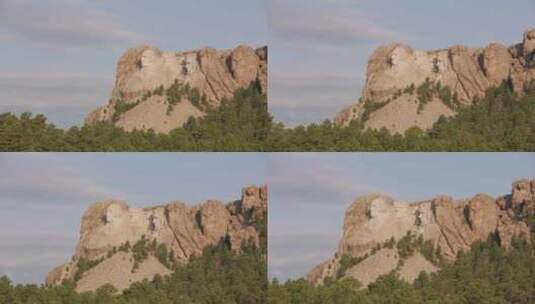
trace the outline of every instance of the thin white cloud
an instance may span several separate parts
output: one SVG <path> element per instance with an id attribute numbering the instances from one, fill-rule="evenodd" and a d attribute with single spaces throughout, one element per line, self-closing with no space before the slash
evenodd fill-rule
<path id="1" fill-rule="evenodd" d="M 112 14 L 95 8 L 81 0 L 51 0 L 47 1 L 33 0 L 1 0 L 0 5 L 0 38 L 7 42 L 11 41 L 42 45 L 54 48 L 73 47 L 83 47 L 100 48 L 104 45 L 135 41 L 139 36 L 130 31 Z"/>
<path id="2" fill-rule="evenodd" d="M 85 116 L 92 110 L 105 103 L 110 94 L 113 81 L 112 77 L 90 77 L 74 75 L 58 75 L 45 76 L 23 75 L 0 75 L 0 112 L 10 112 L 17 113 L 28 112 L 44 114 L 53 123 L 61 127 L 70 127 L 74 125 L 81 125 Z"/>
<path id="3" fill-rule="evenodd" d="M 305 276 L 315 266 L 331 257 L 334 253 L 340 236 L 336 234 L 320 234 L 300 233 L 298 234 L 283 234 L 285 235 L 270 234 L 269 239 L 268 276 L 271 278 L 276 278 L 283 282 L 289 279 L 296 279 Z"/>
<path id="4" fill-rule="evenodd" d="M 46 234 L 42 233 L 28 234 L 23 234 L 15 232 L 9 234 L 5 233 L 0 234 L 0 238 L 3 248 L 0 252 L 0 276 L 6 275 L 17 283 L 34 283 L 39 284 L 43 283 L 48 271 L 64 262 L 72 252 L 75 240 L 71 235 Z"/>
<path id="5" fill-rule="evenodd" d="M 44 77 L 37 77 L 29 75 L 21 75 L 19 76 L 0 76 L 0 107 L 12 106 L 34 108 L 40 109 L 45 108 L 51 108 L 60 106 L 83 107 L 94 107 L 104 103 L 107 97 L 110 93 L 113 80 L 108 77 L 84 77 L 71 75 Z"/>
<path id="6" fill-rule="evenodd" d="M 292 153 L 290 154 L 279 154 L 272 158 L 270 163 L 271 171 L 269 175 L 269 183 L 272 189 L 276 189 L 277 195 L 285 199 L 285 204 L 308 204 L 312 203 L 319 204 L 331 203 L 338 204 L 346 204 L 357 196 L 365 193 L 374 192 L 374 188 L 363 180 L 350 174 L 345 168 L 335 163 L 323 162 L 316 154 L 302 153 Z"/>
<path id="7" fill-rule="evenodd" d="M 5 174 L 0 175 L 0 192 L 2 196 L 0 200 L 0 205 L 6 206 L 13 205 L 29 204 L 35 208 L 44 208 L 66 204 L 87 203 L 109 198 L 111 189 L 88 176 L 84 176 L 73 167 L 61 163 L 61 160 L 49 154 L 41 155 L 37 154 L 6 154 L 0 155 L 0 166 Z"/>
<path id="8" fill-rule="evenodd" d="M 331 1 L 303 1 L 271 0 L 269 7 L 269 23 L 275 39 L 287 45 L 293 45 L 301 49 L 305 45 L 316 48 L 328 46 L 335 47 L 353 47 L 360 44 L 392 39 L 395 35 L 393 31 L 382 27 L 358 10 L 359 3 L 353 1 L 349 6 L 346 1 L 337 2 Z"/>

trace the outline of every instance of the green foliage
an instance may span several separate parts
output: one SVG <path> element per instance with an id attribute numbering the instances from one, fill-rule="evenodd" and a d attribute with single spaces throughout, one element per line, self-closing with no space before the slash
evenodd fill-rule
<path id="1" fill-rule="evenodd" d="M 125 242 L 125 243 L 120 246 L 119 245 L 118 251 L 121 252 L 129 252 L 131 248 L 130 242 L 128 241 Z"/>
<path id="2" fill-rule="evenodd" d="M 276 279 L 271 282 L 268 289 L 268 303 L 287 304 L 309 304 L 338 303 L 343 304 L 364 303 L 443 304 L 476 304 L 499 303 L 513 303 L 526 304 L 535 302 L 535 255 L 533 247 L 520 240 L 515 240 L 511 251 L 507 252 L 499 246 L 497 240 L 491 238 L 487 241 L 474 244 L 469 252 L 461 256 L 453 263 L 446 265 L 435 274 L 428 275 L 423 271 L 413 284 L 400 280 L 395 272 L 381 277 L 375 282 L 366 288 L 359 288 L 358 282 L 348 279 L 330 281 L 322 285 L 315 286 L 303 280 L 289 281 L 281 285 Z M 417 238 L 412 237 L 413 242 L 419 242 Z"/>
<path id="3" fill-rule="evenodd" d="M 94 260 L 89 260 L 82 257 L 80 257 L 77 262 L 77 270 L 74 276 L 74 282 L 79 281 L 82 277 L 83 273 L 91 269 L 99 264 L 104 261 L 104 257 Z"/>
<path id="4" fill-rule="evenodd" d="M 172 263 L 173 262 L 169 261 L 169 253 L 165 244 L 159 244 L 156 249 L 155 255 L 158 260 L 158 261 L 168 268 L 172 268 Z"/>
<path id="5" fill-rule="evenodd" d="M 522 96 L 515 95 L 508 84 L 488 90 L 486 96 L 470 107 L 456 107 L 457 98 L 447 87 L 429 82 L 427 86 L 419 88 L 423 96 L 438 95 L 445 102 L 454 105 L 459 114 L 449 118 L 441 117 L 428 132 L 415 127 L 408 130 L 403 134 L 391 134 L 386 130 L 365 130 L 362 121 L 353 121 L 348 127 L 341 127 L 327 120 L 320 124 L 287 128 L 281 123 L 273 124 L 267 109 L 266 96 L 261 94 L 257 84 L 236 92 L 234 98 L 225 102 L 217 109 L 208 109 L 205 118 L 192 119 L 182 128 L 178 128 L 167 134 L 156 134 L 152 130 L 127 132 L 108 123 L 102 123 L 90 126 L 74 127 L 66 131 L 59 129 L 48 123 L 43 115 L 22 114 L 18 117 L 9 113 L 0 114 L 0 151 L 271 151 L 275 152 L 284 151 L 535 151 L 535 85 L 526 87 L 526 94 Z M 366 111 L 370 113 L 382 104 L 370 103 Z M 417 89 L 410 86 L 401 93 L 407 94 Z"/>
<path id="6" fill-rule="evenodd" d="M 358 257 L 353 257 L 349 255 L 344 255 L 340 258 L 339 263 L 339 267 L 337 271 L 336 276 L 337 279 L 341 278 L 345 275 L 346 271 L 354 266 L 355 266 L 364 260 L 368 257 L 368 253 L 366 255 Z"/>
<path id="7" fill-rule="evenodd" d="M 135 272 L 138 268 L 140 264 L 144 261 L 151 255 L 155 256 L 159 261 L 163 265 L 172 270 L 175 266 L 175 257 L 173 251 L 169 252 L 165 244 L 158 244 L 155 238 L 151 243 L 143 234 L 142 238 L 135 243 L 132 247 L 132 251 L 134 262 L 132 272 Z"/>
<path id="8" fill-rule="evenodd" d="M 143 261 L 148 258 L 150 251 L 149 242 L 146 238 L 145 235 L 142 235 L 141 239 L 136 242 L 132 247 L 132 254 L 134 261 L 132 272 L 135 272 Z"/>
<path id="9" fill-rule="evenodd" d="M 115 110 L 113 114 L 112 119 L 113 122 L 117 122 L 122 114 L 130 110 L 138 105 L 139 105 L 140 101 L 139 100 L 135 102 L 131 103 L 127 103 L 122 100 L 118 100 L 115 104 L 114 109 Z"/>
<path id="10" fill-rule="evenodd" d="M 364 104 L 364 110 L 362 114 L 361 118 L 363 122 L 367 121 L 369 118 L 370 114 L 378 110 L 388 104 L 388 103 L 392 101 L 389 99 L 383 102 L 367 101 Z M 396 98 L 397 97 L 393 98 L 396 99 Z"/>
<path id="11" fill-rule="evenodd" d="M 442 255 L 439 247 L 435 248 L 429 239 L 424 241 L 422 235 L 417 236 L 410 231 L 408 231 L 406 235 L 398 241 L 395 245 L 399 255 L 401 264 L 408 258 L 415 254 L 417 252 L 421 253 L 426 259 L 436 265 L 444 265 L 444 259 Z"/>
<path id="12" fill-rule="evenodd" d="M 23 113 L 18 117 L 9 113 L 0 114 L 0 151 L 81 151 L 85 152 L 96 151 L 247 151 L 262 151 L 266 150 L 265 143 L 272 124 L 272 119 L 267 110 L 267 97 L 261 93 L 255 84 L 246 89 L 238 90 L 232 99 L 224 102 L 218 109 L 208 109 L 205 117 L 197 119 L 191 119 L 184 127 L 173 130 L 168 134 L 157 134 L 151 130 L 126 132 L 110 123 L 100 123 L 95 125 L 79 127 L 73 127 L 66 131 L 57 128 L 53 125 L 46 122 L 46 118 L 42 115 L 33 116 L 29 113 Z"/>
<path id="13" fill-rule="evenodd" d="M 348 255 L 344 255 L 340 258 L 339 262 L 339 267 L 337 270 L 336 277 L 337 279 L 341 278 L 345 275 L 347 270 L 358 264 L 366 259 L 370 256 L 376 254 L 380 250 L 384 248 L 393 249 L 396 244 L 396 241 L 394 237 L 391 238 L 384 242 L 378 244 L 371 249 L 370 253 L 367 253 L 361 256 L 355 257 Z"/>
<path id="14" fill-rule="evenodd" d="M 449 118 L 441 117 L 429 131 L 425 132 L 415 127 L 408 130 L 403 135 L 397 134 L 390 134 L 386 129 L 378 130 L 365 130 L 363 124 L 358 121 L 353 121 L 348 127 L 342 127 L 326 121 L 321 124 L 311 124 L 305 127 L 301 126 L 291 129 L 286 128 L 281 124 L 275 124 L 271 130 L 267 145 L 269 151 L 535 151 L 535 89 L 528 90 L 522 97 L 515 95 L 509 86 L 505 84 L 498 88 L 490 89 L 484 97 L 471 107 L 459 107 L 457 116 Z M 452 103 L 457 98 L 452 96 Z M 441 91 L 448 91 L 442 87 Z"/>
<path id="15" fill-rule="evenodd" d="M 400 259 L 405 259 L 413 255 L 415 251 L 417 246 L 415 240 L 415 235 L 410 231 L 408 231 L 406 235 L 398 241 L 396 246 Z"/>
<path id="16" fill-rule="evenodd" d="M 165 92 L 165 94 L 167 97 L 168 104 L 167 113 L 169 115 L 173 108 L 173 106 L 181 102 L 183 98 L 188 100 L 197 108 L 202 111 L 205 111 L 208 107 L 207 97 L 203 93 L 202 96 L 198 88 L 193 88 L 188 84 L 182 84 L 175 80 L 174 84 L 169 87 Z"/>
<path id="17" fill-rule="evenodd" d="M 164 277 L 156 275 L 152 281 L 147 280 L 133 284 L 120 295 L 113 286 L 106 284 L 94 292 L 76 293 L 73 284 L 68 282 L 60 286 L 48 287 L 32 285 L 21 285 L 13 286 L 10 280 L 6 277 L 0 277 L 0 303 L 4 304 L 187 304 L 267 304 L 267 277 L 266 258 L 264 253 L 254 247 L 244 247 L 241 254 L 234 254 L 224 243 L 220 245 L 206 248 L 201 256 L 192 258 L 187 264 L 176 267 L 171 275 Z M 152 248 L 153 244 L 148 242 L 147 246 Z"/>

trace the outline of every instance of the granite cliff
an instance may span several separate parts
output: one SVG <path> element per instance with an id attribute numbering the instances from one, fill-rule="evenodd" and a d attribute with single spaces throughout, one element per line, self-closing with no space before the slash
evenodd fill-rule
<path id="1" fill-rule="evenodd" d="M 460 45 L 438 50 L 428 51 L 416 50 L 404 44 L 397 43 L 379 47 L 369 58 L 365 82 L 360 101 L 341 111 L 335 120 L 338 125 L 348 125 L 352 120 L 360 119 L 367 128 L 376 129 L 386 128 L 393 133 L 402 133 L 413 126 L 428 129 L 442 116 L 453 116 L 461 106 L 470 106 L 491 87 L 500 85 L 505 82 L 509 83 L 516 93 L 522 94 L 524 90 L 535 78 L 535 29 L 525 31 L 522 42 L 508 47 L 498 43 L 490 43 L 486 48 L 471 48 Z"/>
<path id="2" fill-rule="evenodd" d="M 225 100 L 231 98 L 238 89 L 247 87 L 253 83 L 257 84 L 263 94 L 267 94 L 267 47 L 255 49 L 247 46 L 239 46 L 231 50 L 219 50 L 208 48 L 183 52 L 164 52 L 152 46 L 141 46 L 129 50 L 118 60 L 115 85 L 108 103 L 90 113 L 85 119 L 85 123 L 90 125 L 99 122 L 111 122 L 127 131 L 152 129 L 158 133 L 167 133 L 173 129 L 180 127 L 191 117 L 202 117 L 208 109 L 215 109 Z"/>
<path id="3" fill-rule="evenodd" d="M 514 238 L 520 238 L 531 244 L 530 230 L 526 219 L 535 215 L 535 180 L 521 180 L 514 183 L 511 194 L 496 198 L 483 194 L 479 194 L 469 199 L 455 200 L 447 196 L 440 196 L 429 200 L 411 203 L 396 201 L 385 195 L 373 195 L 357 199 L 346 211 L 344 220 L 343 235 L 336 253 L 333 258 L 317 266 L 308 274 L 307 279 L 314 284 L 322 284 L 325 279 L 330 278 L 338 279 L 346 277 L 355 278 L 366 286 L 381 276 L 396 270 L 403 279 L 412 282 L 421 271 L 432 272 L 436 271 L 443 265 L 454 260 L 460 251 L 468 251 L 474 242 L 487 240 L 489 236 L 498 238 L 500 245 L 508 250 Z"/>
<path id="4" fill-rule="evenodd" d="M 173 266 L 188 262 L 191 256 L 200 256 L 204 248 L 211 245 L 216 245 L 223 241 L 228 243 L 232 251 L 240 251 L 243 244 L 252 242 L 257 246 L 261 246 L 261 239 L 264 235 L 267 206 L 267 186 L 257 187 L 252 186 L 243 189 L 241 199 L 224 205 L 221 201 L 210 200 L 196 206 L 190 206 L 180 202 L 172 202 L 165 205 L 146 208 L 131 208 L 125 202 L 113 200 L 94 204 L 87 209 L 82 218 L 79 241 L 70 261 L 50 271 L 46 279 L 46 285 L 59 284 L 65 280 L 74 280 L 78 292 L 89 291 L 109 283 L 119 290 L 123 290 L 135 282 L 145 279 L 151 280 L 156 275 L 165 275 L 171 273 Z"/>

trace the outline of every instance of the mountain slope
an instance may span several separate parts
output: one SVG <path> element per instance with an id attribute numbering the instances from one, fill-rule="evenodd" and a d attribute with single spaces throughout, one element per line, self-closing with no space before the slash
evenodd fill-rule
<path id="1" fill-rule="evenodd" d="M 115 85 L 109 103 L 97 109 L 87 116 L 85 122 L 90 125 L 102 121 L 111 122 L 127 131 L 152 129 L 158 133 L 167 133 L 176 128 L 183 126 L 191 117 L 195 118 L 204 116 L 208 110 L 218 108 L 224 100 L 229 100 L 238 89 L 247 87 L 252 83 L 258 83 L 262 94 L 267 94 L 267 47 L 256 49 L 245 46 L 239 46 L 231 50 L 218 50 L 210 48 L 177 53 L 165 52 L 150 46 L 141 46 L 129 50 L 118 60 Z"/>
<path id="2" fill-rule="evenodd" d="M 151 280 L 156 274 L 163 275 L 169 274 L 175 266 L 187 263 L 191 258 L 200 256 L 205 248 L 224 242 L 235 252 L 239 252 L 244 244 L 251 243 L 257 247 L 264 246 L 265 238 L 264 228 L 267 209 L 267 187 L 248 187 L 243 190 L 241 199 L 225 205 L 218 201 L 208 201 L 200 205 L 191 207 L 179 202 L 148 208 L 130 208 L 124 202 L 112 201 L 97 203 L 88 208 L 82 219 L 79 241 L 71 261 L 52 270 L 47 277 L 46 282 L 48 286 L 59 284 L 66 280 L 76 281 L 78 291 L 94 290 L 108 283 L 122 291 L 133 283 L 147 279 Z"/>
<path id="3" fill-rule="evenodd" d="M 495 199 L 483 194 L 479 194 L 470 199 L 456 200 L 446 196 L 440 196 L 427 201 L 410 203 L 395 201 L 389 197 L 381 195 L 374 195 L 358 199 L 348 209 L 345 215 L 343 236 L 335 256 L 331 259 L 315 267 L 307 276 L 307 280 L 315 284 L 322 284 L 326 279 L 355 278 L 366 286 L 381 276 L 395 271 L 405 280 L 412 282 L 421 271 L 435 272 L 442 266 L 455 260 L 460 252 L 469 251 L 472 244 L 486 240 L 492 236 L 498 237 L 501 247 L 509 250 L 515 238 L 522 238 L 529 244 L 531 240 L 530 230 L 527 223 L 535 214 L 535 180 L 521 180 L 513 184 L 512 194 Z"/>
<path id="4" fill-rule="evenodd" d="M 415 125 L 423 129 L 430 129 L 440 116 L 454 116 L 459 107 L 471 105 L 484 95 L 489 88 L 499 86 L 504 82 L 510 83 L 515 92 L 522 94 L 525 88 L 535 77 L 535 28 L 524 33 L 523 42 L 508 47 L 494 42 L 483 48 L 470 48 L 459 45 L 440 50 L 426 51 L 415 50 L 406 45 L 398 43 L 380 47 L 369 58 L 365 84 L 360 102 L 349 107 L 340 112 L 335 120 L 337 124 L 346 126 L 353 120 L 358 119 L 363 121 L 368 128 L 375 129 L 385 128 L 393 133 L 402 133 Z"/>

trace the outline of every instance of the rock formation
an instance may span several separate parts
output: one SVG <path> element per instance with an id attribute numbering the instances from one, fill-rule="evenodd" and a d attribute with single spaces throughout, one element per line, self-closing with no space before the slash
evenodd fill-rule
<path id="1" fill-rule="evenodd" d="M 204 248 L 210 245 L 216 245 L 223 240 L 229 243 L 232 250 L 239 251 L 243 243 L 252 242 L 260 247 L 261 224 L 264 223 L 267 210 L 267 187 L 248 187 L 242 190 L 242 199 L 224 205 L 218 201 L 211 200 L 197 206 L 189 206 L 180 202 L 172 202 L 166 205 L 147 208 L 130 208 L 125 202 L 112 200 L 94 204 L 87 209 L 82 218 L 79 241 L 71 261 L 52 270 L 48 275 L 46 281 L 47 285 L 59 284 L 64 280 L 76 280 L 78 291 L 94 290 L 103 285 L 108 283 L 120 290 L 125 289 L 132 283 L 146 278 L 150 280 L 157 274 L 164 275 L 172 271 L 152 254 L 134 266 L 133 249 L 140 240 L 146 240 L 146 244 L 164 245 L 174 261 L 186 264 L 190 257 L 201 255 Z M 92 263 L 93 267 L 80 271 L 80 265 Z"/>
<path id="2" fill-rule="evenodd" d="M 221 51 L 210 48 L 177 53 L 165 52 L 150 46 L 141 46 L 127 51 L 118 61 L 115 84 L 109 103 L 88 114 L 84 123 L 91 124 L 102 121 L 111 122 L 127 131 L 152 129 L 159 133 L 167 133 L 171 130 L 181 126 L 191 117 L 202 117 L 208 108 L 216 108 L 226 99 L 231 98 L 236 90 L 247 87 L 252 83 L 258 83 L 262 93 L 267 94 L 267 47 L 256 49 L 245 46 L 239 46 L 234 49 Z M 174 88 L 174 93 L 169 92 L 168 88 Z"/>
<path id="3" fill-rule="evenodd" d="M 509 82 L 517 93 L 522 93 L 526 85 L 535 79 L 535 28 L 524 33 L 523 42 L 507 47 L 498 43 L 492 43 L 484 48 L 470 48 L 459 45 L 440 50 L 426 51 L 415 50 L 406 45 L 397 43 L 380 47 L 369 57 L 365 84 L 360 102 L 341 111 L 334 121 L 341 125 L 348 125 L 352 120 L 359 119 L 364 120 L 367 128 L 378 129 L 385 128 L 394 133 L 402 133 L 410 127 L 417 126 L 423 129 L 430 129 L 441 115 L 448 116 L 454 115 L 458 106 L 470 106 L 475 99 L 484 96 L 486 90 L 493 86 L 499 86 L 505 81 Z M 434 86 L 440 82 L 440 88 L 426 99 L 419 96 L 424 92 L 417 89 L 427 81 Z M 406 90 L 413 85 L 413 90 Z"/>
<path id="4" fill-rule="evenodd" d="M 535 214 L 535 180 L 522 180 L 513 184 L 512 194 L 495 199 L 485 194 L 479 194 L 469 199 L 455 200 L 447 196 L 440 196 L 430 200 L 410 203 L 395 201 L 391 197 L 380 195 L 373 195 L 357 199 L 345 213 L 343 235 L 334 258 L 317 266 L 308 274 L 307 279 L 316 284 L 320 284 L 327 278 L 354 277 L 365 285 L 374 282 L 379 276 L 397 270 L 402 278 L 412 282 L 421 271 L 433 272 L 439 269 L 437 264 L 427 259 L 417 250 L 412 254 L 404 257 L 394 244 L 409 236 L 414 240 L 419 239 L 427 244 L 432 253 L 440 252 L 440 257 L 445 261 L 453 261 L 460 251 L 468 251 L 474 242 L 487 240 L 488 236 L 496 236 L 504 248 L 509 249 L 513 237 L 522 238 L 531 243 L 530 230 L 524 219 Z M 351 257 L 356 261 L 347 269 L 342 271 L 344 258 Z"/>

